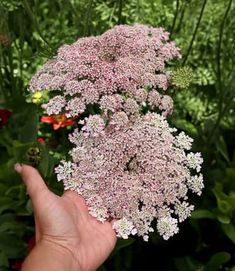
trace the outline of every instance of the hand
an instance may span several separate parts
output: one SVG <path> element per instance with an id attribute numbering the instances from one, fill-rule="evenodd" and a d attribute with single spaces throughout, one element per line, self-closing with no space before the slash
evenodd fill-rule
<path id="1" fill-rule="evenodd" d="M 71 270 L 81 271 L 96 270 L 105 260 L 114 248 L 116 241 L 116 236 L 111 222 L 99 222 L 89 214 L 87 207 L 83 198 L 73 191 L 67 191 L 60 197 L 49 191 L 46 185 L 36 169 L 29 166 L 16 164 L 15 169 L 21 176 L 27 188 L 28 193 L 32 201 L 34 211 L 36 231 L 36 246 L 25 262 L 23 270 Z M 53 261 L 57 264 L 61 262 L 68 269 L 54 269 L 51 267 L 47 269 L 46 264 L 44 259 L 43 267 L 41 259 L 39 268 L 32 266 L 33 262 L 43 258 L 49 260 L 55 254 Z M 37 255 L 41 253 L 50 255 Z"/>

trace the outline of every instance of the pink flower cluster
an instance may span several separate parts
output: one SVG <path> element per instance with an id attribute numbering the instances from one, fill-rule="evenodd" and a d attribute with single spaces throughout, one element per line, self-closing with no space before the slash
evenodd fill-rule
<path id="1" fill-rule="evenodd" d="M 137 114 L 145 107 L 149 106 L 149 109 L 162 111 L 165 116 L 172 112 L 173 104 L 171 97 L 165 94 L 165 92 L 170 84 L 170 79 L 168 74 L 165 69 L 166 63 L 173 59 L 181 57 L 179 51 L 174 42 L 169 41 L 169 33 L 162 28 L 154 28 L 143 25 L 130 26 L 123 25 L 117 26 L 100 36 L 84 38 L 80 39 L 71 45 L 65 45 L 59 48 L 57 56 L 52 60 L 48 61 L 33 77 L 30 84 L 31 91 L 47 90 L 56 91 L 58 95 L 53 98 L 48 104 L 44 106 L 48 114 L 66 113 L 68 117 L 73 117 L 86 111 L 88 105 L 93 104 L 97 104 L 101 109 L 103 114 L 110 112 L 125 111 L 128 115 Z"/>
<path id="2" fill-rule="evenodd" d="M 110 217 L 120 219 L 113 225 L 119 237 L 127 238 L 131 234 L 136 233 L 147 241 L 149 232 L 153 231 L 152 224 L 153 220 L 157 218 L 157 230 L 166 240 L 178 231 L 177 223 L 185 220 L 193 210 L 193 206 L 188 204 L 187 199 L 188 190 L 195 193 L 200 194 L 203 187 L 202 178 L 200 171 L 202 159 L 200 154 L 189 152 L 193 140 L 182 132 L 176 135 L 176 129 L 171 129 L 164 117 L 156 113 L 148 113 L 134 122 L 117 131 L 107 127 L 104 133 L 104 128 L 97 116 L 93 116 L 94 121 L 91 127 L 96 128 L 92 131 L 93 136 L 87 137 L 87 128 L 81 131 L 75 130 L 70 139 L 76 146 L 71 152 L 72 162 L 63 161 L 56 169 L 58 180 L 62 180 L 66 189 L 74 190 L 83 196 L 88 204 L 90 213 L 100 221 L 104 221 Z"/>
<path id="3" fill-rule="evenodd" d="M 137 234 L 147 241 L 149 237 L 149 233 L 154 231 L 153 225 L 156 220 L 156 231 L 166 240 L 179 231 L 178 224 L 186 219 L 191 213 L 194 207 L 188 203 L 188 191 L 200 195 L 203 187 L 203 179 L 200 173 L 202 158 L 200 153 L 194 153 L 190 151 L 193 140 L 183 132 L 177 133 L 176 129 L 170 127 L 165 117 L 172 112 L 173 104 L 171 97 L 165 94 L 170 84 L 171 78 L 165 67 L 168 61 L 180 57 L 179 50 L 174 43 L 169 41 L 169 33 L 160 28 L 154 28 L 142 25 L 127 26 L 121 25 L 114 28 L 97 37 L 83 38 L 71 45 L 66 45 L 60 48 L 56 57 L 45 64 L 41 69 L 32 79 L 30 86 L 32 91 L 49 89 L 54 96 L 44 107 L 48 114 L 59 114 L 64 113 L 69 117 L 80 115 L 79 127 L 68 137 L 75 146 L 71 151 L 71 161 L 64 161 L 55 169 L 58 181 L 63 181 L 65 189 L 75 190 L 83 196 L 86 201 L 90 214 L 102 222 L 110 218 L 115 218 L 114 228 L 118 236 L 125 239 L 132 235 Z"/>

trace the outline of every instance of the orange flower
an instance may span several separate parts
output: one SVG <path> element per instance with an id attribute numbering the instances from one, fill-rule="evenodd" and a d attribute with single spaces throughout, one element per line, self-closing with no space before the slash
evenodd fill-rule
<path id="1" fill-rule="evenodd" d="M 74 118 L 68 118 L 64 115 L 54 115 L 50 116 L 42 116 L 41 118 L 41 122 L 45 123 L 49 123 L 53 125 L 53 128 L 54 130 L 58 130 L 59 128 L 63 128 L 67 126 L 70 126 L 76 123 Z"/>

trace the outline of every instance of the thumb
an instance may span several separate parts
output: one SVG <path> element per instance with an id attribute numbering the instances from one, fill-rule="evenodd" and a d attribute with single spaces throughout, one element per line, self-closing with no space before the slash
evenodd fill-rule
<path id="1" fill-rule="evenodd" d="M 43 195 L 50 192 L 47 187 L 44 181 L 37 170 L 31 166 L 25 165 L 16 164 L 15 167 L 16 172 L 17 172 L 21 175 L 22 179 L 25 184 L 27 188 L 28 193 L 33 203 L 36 203 L 38 198 Z"/>

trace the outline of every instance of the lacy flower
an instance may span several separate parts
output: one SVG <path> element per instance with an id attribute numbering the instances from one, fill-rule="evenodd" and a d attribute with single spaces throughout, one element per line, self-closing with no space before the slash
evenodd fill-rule
<path id="1" fill-rule="evenodd" d="M 71 138 L 76 145 L 71 152 L 72 164 L 63 162 L 56 170 L 58 174 L 58 180 L 62 180 L 66 189 L 76 190 L 86 201 L 91 214 L 103 223 L 109 216 L 118 220 L 113 224 L 118 236 L 125 238 L 135 233 L 147 240 L 149 234 L 152 230 L 152 223 L 156 218 L 158 232 L 166 240 L 178 231 L 178 224 L 190 216 L 193 206 L 188 204 L 187 199 L 188 189 L 198 194 L 202 189 L 201 177 L 197 173 L 202 161 L 198 153 L 194 154 L 188 151 L 192 141 L 191 137 L 182 136 L 176 136 L 176 129 L 171 129 L 164 117 L 156 113 L 147 113 L 130 125 L 124 125 L 122 129 L 118 130 L 110 128 L 103 133 L 104 125 L 96 114 L 92 124 L 86 123 L 80 132 L 76 131 Z M 97 130 L 89 134 L 89 139 L 86 133 L 93 129 Z M 184 144 L 178 144 L 182 137 Z"/>
<path id="2" fill-rule="evenodd" d="M 118 237 L 126 239 L 131 235 L 141 236 L 147 242 L 150 232 L 157 231 L 166 240 L 179 231 L 178 224 L 186 219 L 191 213 L 194 207 L 188 202 L 188 191 L 200 195 L 203 187 L 203 179 L 200 173 L 202 158 L 200 153 L 195 154 L 190 151 L 193 140 L 183 132 L 177 133 L 176 129 L 169 126 L 166 117 L 173 112 L 173 100 L 168 94 L 168 89 L 176 84 L 171 71 L 166 66 L 168 62 L 181 57 L 179 49 L 174 42 L 169 40 L 169 33 L 162 28 L 155 28 L 138 24 L 133 26 L 119 25 L 99 36 L 78 39 L 74 44 L 62 46 L 55 57 L 47 62 L 33 77 L 30 83 L 30 89 L 34 92 L 46 89 L 50 91 L 51 99 L 44 107 L 49 115 L 60 114 L 69 118 L 79 116 L 79 125 L 68 138 L 75 146 L 70 152 L 71 157 L 70 161 L 62 161 L 56 170 L 58 180 L 63 182 L 65 190 L 69 189 L 78 192 L 85 200 L 90 214 L 102 223 L 111 218 L 115 219 L 113 226 Z"/>
<path id="3" fill-rule="evenodd" d="M 33 77 L 30 84 L 30 90 L 35 91 L 46 89 L 51 91 L 52 99 L 47 105 L 43 105 L 49 115 L 54 114 L 63 114 L 65 109 L 68 117 L 82 113 L 92 105 L 96 104 L 102 110 L 105 118 L 108 111 L 113 113 L 121 109 L 124 105 L 124 110 L 129 116 L 130 120 L 134 120 L 132 114 L 141 111 L 143 107 L 147 105 L 149 110 L 156 109 L 162 111 L 165 116 L 172 112 L 172 102 L 165 93 L 169 86 L 171 81 L 169 75 L 165 68 L 167 62 L 181 57 L 179 50 L 175 43 L 169 40 L 169 33 L 162 28 L 155 28 L 138 24 L 133 26 L 122 25 L 117 26 L 101 35 L 96 37 L 82 38 L 70 45 L 65 45 L 59 48 L 57 56 L 47 62 Z M 148 92 L 152 93 L 155 92 L 155 96 L 151 95 L 147 100 Z M 161 98 L 161 102 L 157 97 Z"/>

